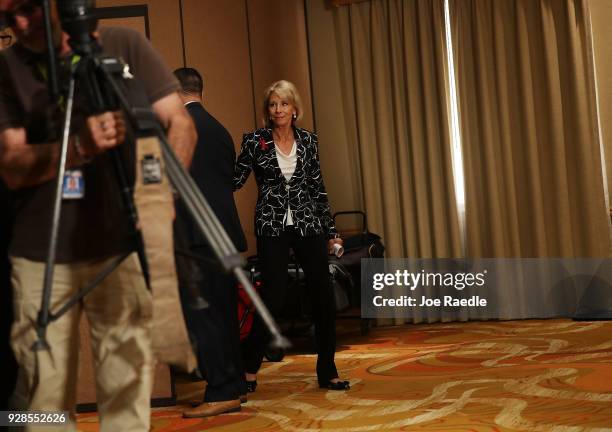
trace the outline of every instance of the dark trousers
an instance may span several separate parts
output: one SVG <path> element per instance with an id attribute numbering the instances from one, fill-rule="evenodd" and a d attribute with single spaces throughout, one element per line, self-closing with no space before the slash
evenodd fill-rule
<path id="1" fill-rule="evenodd" d="M 312 317 L 314 322 L 316 347 L 318 356 L 316 369 L 319 382 L 324 383 L 339 376 L 334 362 L 335 346 L 335 309 L 333 295 L 329 281 L 327 249 L 327 241 L 324 235 L 304 237 L 298 235 L 290 226 L 279 237 L 257 237 L 258 258 L 263 285 L 261 292 L 261 297 L 273 315 L 277 316 L 282 308 L 288 281 L 289 248 L 292 248 L 306 277 L 306 285 L 312 301 Z M 266 347 L 270 339 L 270 335 L 259 315 L 255 314 L 251 332 L 243 345 L 244 366 L 247 373 L 257 373 L 261 365 Z"/>
<path id="2" fill-rule="evenodd" d="M 204 265 L 200 266 L 202 278 L 199 288 L 200 294 L 209 304 L 208 308 L 201 310 L 194 310 L 191 297 L 182 290 L 183 304 L 188 327 L 196 342 L 196 355 L 200 371 L 206 375 L 207 385 L 204 397 L 205 402 L 223 401 L 237 399 L 242 394 L 246 394 L 246 384 L 244 380 L 244 372 L 240 350 L 240 344 L 237 306 L 238 296 L 236 283 L 232 275 L 223 274 Z M 214 255 L 207 249 L 195 250 L 198 255 L 204 255 L 212 259 Z"/>
<path id="3" fill-rule="evenodd" d="M 10 397 L 13 393 L 15 387 L 18 368 L 10 343 L 10 336 L 13 319 L 13 294 L 10 277 L 10 263 L 8 257 L 8 249 L 12 224 L 8 209 L 11 208 L 8 191 L 0 179 L 0 182 L 0 216 L 0 368 L 3 377 L 0 384 L 0 410 L 8 410 L 9 402 Z"/>
<path id="4" fill-rule="evenodd" d="M 9 400 L 15 388 L 18 368 L 10 343 L 10 337 L 11 327 L 13 320 L 13 300 L 12 289 L 10 283 L 10 268 L 3 250 L 0 250 L 0 370 L 2 370 L 3 379 L 0 385 L 0 410 L 7 410 L 9 406 Z"/>

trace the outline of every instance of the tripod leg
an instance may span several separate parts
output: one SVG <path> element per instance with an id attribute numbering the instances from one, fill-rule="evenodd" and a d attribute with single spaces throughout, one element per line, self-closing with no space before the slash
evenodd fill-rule
<path id="1" fill-rule="evenodd" d="M 72 116 L 74 98 L 75 80 L 71 75 L 66 103 L 66 107 L 64 125 L 60 150 L 60 156 L 57 171 L 56 185 L 54 199 L 52 221 L 47 258 L 44 275 L 43 290 L 40 309 L 37 321 L 37 330 L 38 338 L 33 347 L 34 350 L 48 349 L 48 345 L 46 339 L 46 331 L 49 321 L 49 309 L 54 271 L 55 260 L 57 248 L 59 226 L 61 215 L 62 193 L 67 157 L 70 128 Z"/>
<path id="2" fill-rule="evenodd" d="M 160 138 L 169 178 L 180 193 L 196 224 L 205 236 L 221 262 L 225 266 L 227 271 L 232 271 L 237 281 L 243 286 L 272 335 L 271 345 L 276 348 L 289 348 L 290 342 L 281 333 L 279 327 L 241 268 L 242 260 L 221 224 L 190 176 L 185 171 L 170 146 L 165 139 Z"/>
<path id="3" fill-rule="evenodd" d="M 150 290 L 150 278 L 148 264 L 145 253 L 144 241 L 142 235 L 138 222 L 138 214 L 132 193 L 132 189 L 129 184 L 125 172 L 125 164 L 119 149 L 115 148 L 110 151 L 114 170 L 119 183 L 120 190 L 123 201 L 130 223 L 130 228 L 135 238 L 135 243 L 136 250 L 144 277 L 147 285 Z"/>

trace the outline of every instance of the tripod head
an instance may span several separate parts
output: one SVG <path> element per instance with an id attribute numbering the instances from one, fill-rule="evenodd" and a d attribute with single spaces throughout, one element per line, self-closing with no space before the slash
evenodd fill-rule
<path id="1" fill-rule="evenodd" d="M 94 34 L 97 28 L 98 18 L 95 8 L 96 0 L 57 0 L 57 9 L 62 29 L 69 37 L 68 42 L 75 54 L 80 57 L 79 63 L 76 69 L 75 74 L 82 90 L 85 94 L 93 113 L 100 113 L 106 111 L 118 109 L 118 103 L 104 76 L 102 76 L 99 66 L 102 54 L 102 48 Z M 113 59 L 118 62 L 118 59 Z"/>
<path id="2" fill-rule="evenodd" d="M 95 12 L 95 0 L 57 0 L 57 6 L 60 20 L 63 31 L 67 33 L 70 37 L 69 42 L 75 53 L 81 56 L 91 55 L 100 52 L 101 48 L 93 34 L 97 26 L 98 18 Z"/>

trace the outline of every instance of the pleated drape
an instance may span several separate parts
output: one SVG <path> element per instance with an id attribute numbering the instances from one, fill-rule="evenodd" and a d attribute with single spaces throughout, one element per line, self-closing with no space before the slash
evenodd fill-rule
<path id="1" fill-rule="evenodd" d="M 381 234 L 387 247 L 387 256 L 420 258 L 456 257 L 461 255 L 461 242 L 454 189 L 448 113 L 449 106 L 443 0 L 375 0 L 337 9 L 335 18 L 339 41 L 344 41 L 343 60 L 351 63 L 344 67 L 346 81 L 352 84 L 345 92 L 345 106 L 353 106 L 358 139 L 353 150 L 359 154 L 360 173 L 363 187 L 363 200 L 372 231 Z M 432 319 L 419 315 L 415 320 Z"/>
<path id="2" fill-rule="evenodd" d="M 610 229 L 605 200 L 598 135 L 594 76 L 590 46 L 587 2 L 580 0 L 449 0 L 453 35 L 466 185 L 466 221 L 467 255 L 473 257 L 610 257 Z"/>

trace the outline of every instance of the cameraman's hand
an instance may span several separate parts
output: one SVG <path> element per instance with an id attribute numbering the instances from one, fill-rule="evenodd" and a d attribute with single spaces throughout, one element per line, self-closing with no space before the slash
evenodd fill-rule
<path id="1" fill-rule="evenodd" d="M 123 143 L 125 139 L 126 128 L 122 112 L 116 111 L 114 112 L 105 112 L 105 113 L 88 117 L 86 123 L 87 126 L 81 135 L 81 157 L 91 157 L 117 146 Z"/>

